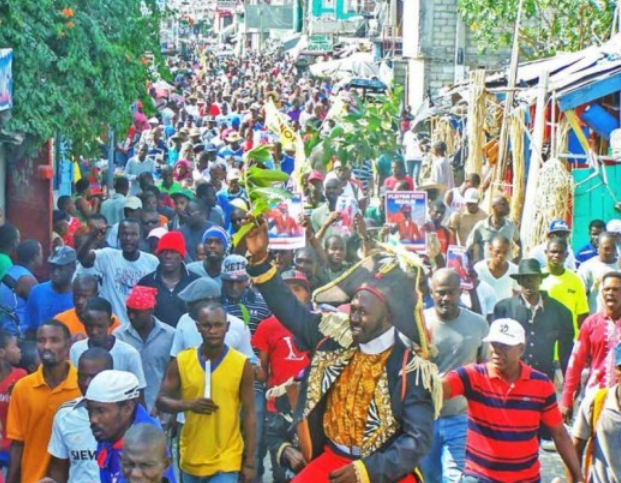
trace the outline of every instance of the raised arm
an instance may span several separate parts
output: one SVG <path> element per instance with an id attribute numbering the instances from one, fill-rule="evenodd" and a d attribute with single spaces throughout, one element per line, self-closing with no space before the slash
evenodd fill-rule
<path id="1" fill-rule="evenodd" d="M 77 253 L 77 258 L 81 265 L 85 268 L 90 268 L 94 266 L 96 257 L 96 253 L 93 246 L 97 239 L 99 234 L 97 231 L 91 231 L 86 238 L 83 244 L 78 248 Z"/>
<path id="2" fill-rule="evenodd" d="M 248 251 L 251 255 L 247 271 L 253 280 L 253 284 L 257 287 L 271 311 L 295 336 L 298 347 L 302 350 L 313 350 L 322 337 L 318 328 L 321 318 L 320 314 L 312 312 L 298 301 L 289 288 L 282 280 L 275 267 L 268 262 L 268 239 L 267 226 L 264 221 L 252 220 L 252 223 L 259 223 L 245 237 Z"/>

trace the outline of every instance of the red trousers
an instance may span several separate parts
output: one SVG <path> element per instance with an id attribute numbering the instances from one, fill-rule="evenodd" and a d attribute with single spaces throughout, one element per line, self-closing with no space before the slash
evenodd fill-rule
<path id="1" fill-rule="evenodd" d="M 324 451 L 320 456 L 313 460 L 295 477 L 291 483 L 329 483 L 329 474 L 338 469 L 352 463 L 352 459 L 337 454 L 329 447 L 325 445 Z M 395 483 L 418 483 L 413 474 L 410 474 Z"/>

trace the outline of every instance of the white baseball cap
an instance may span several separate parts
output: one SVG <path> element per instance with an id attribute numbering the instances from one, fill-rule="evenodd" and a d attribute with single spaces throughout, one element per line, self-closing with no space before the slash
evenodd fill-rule
<path id="1" fill-rule="evenodd" d="M 230 169 L 227 174 L 226 179 L 227 181 L 238 180 L 241 178 L 241 173 L 239 169 Z"/>
<path id="2" fill-rule="evenodd" d="M 483 339 L 484 342 L 493 343 L 495 342 L 510 346 L 515 346 L 525 343 L 525 331 L 521 324 L 515 320 L 507 318 L 496 319 L 491 325 L 489 333 L 487 337 Z"/>
<path id="3" fill-rule="evenodd" d="M 617 234 L 621 234 L 621 220 L 617 219 L 613 219 L 608 222 L 606 226 L 606 231 L 610 233 Z"/>
<path id="4" fill-rule="evenodd" d="M 158 227 L 151 230 L 146 238 L 150 238 L 154 237 L 158 239 L 161 239 L 164 234 L 168 233 L 168 229 L 164 227 Z"/>
<path id="5" fill-rule="evenodd" d="M 478 190 L 475 188 L 469 188 L 465 191 L 464 195 L 465 203 L 478 203 L 480 199 L 479 196 Z"/>
<path id="6" fill-rule="evenodd" d="M 131 400 L 140 397 L 140 392 L 139 381 L 133 373 L 117 370 L 105 370 L 96 375 L 91 382 L 84 397 L 85 400 L 103 403 L 113 403 Z"/>

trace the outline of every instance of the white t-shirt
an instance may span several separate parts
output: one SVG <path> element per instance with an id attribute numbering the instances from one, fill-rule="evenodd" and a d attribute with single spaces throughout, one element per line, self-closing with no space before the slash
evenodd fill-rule
<path id="1" fill-rule="evenodd" d="M 156 270 L 159 264 L 158 258 L 151 254 L 140 252 L 140 257 L 135 261 L 129 261 L 124 258 L 121 250 L 110 248 L 102 248 L 94 251 L 96 255 L 94 268 L 97 272 L 102 274 L 102 285 L 100 295 L 112 304 L 113 312 L 119 319 L 122 325 L 129 324 L 125 303 L 132 289 L 142 277 Z"/>
<path id="2" fill-rule="evenodd" d="M 493 313 L 494 308 L 498 300 L 496 293 L 493 288 L 487 282 L 480 280 L 476 289 L 483 317 L 486 317 Z M 459 300 L 468 308 L 472 310 L 472 303 L 469 291 L 463 290 Z"/>
<path id="3" fill-rule="evenodd" d="M 139 352 L 132 346 L 116 338 L 113 346 L 109 352 L 113 360 L 113 369 L 118 370 L 125 371 L 133 373 L 138 379 L 140 388 L 143 389 L 146 387 L 146 381 Z M 76 368 L 80 357 L 88 348 L 88 338 L 77 342 L 72 345 L 70 351 L 70 361 Z"/>
<path id="4" fill-rule="evenodd" d="M 92 433 L 87 409 L 83 407 L 75 407 L 82 398 L 77 398 L 62 405 L 58 410 L 54 418 L 52 432 L 48 447 L 48 453 L 58 459 L 69 460 L 69 474 L 68 483 L 98 483 L 100 479 L 100 471 L 95 457 L 97 442 Z"/>
<path id="5" fill-rule="evenodd" d="M 422 157 L 422 152 L 421 152 L 417 136 L 417 133 L 415 133 L 410 130 L 404 133 L 402 145 L 403 145 L 405 152 L 405 160 L 420 160 Z"/>
<path id="6" fill-rule="evenodd" d="M 547 242 L 538 245 L 532 248 L 528 254 L 528 258 L 533 258 L 537 260 L 543 271 L 547 265 L 547 256 L 546 254 Z M 574 272 L 576 271 L 576 261 L 574 253 L 572 248 L 568 245 L 568 254 L 564 266 L 567 269 Z"/>
<path id="7" fill-rule="evenodd" d="M 503 276 L 499 278 L 495 278 L 491 273 L 488 266 L 488 260 L 482 260 L 474 265 L 474 268 L 478 275 L 480 280 L 491 286 L 495 293 L 498 301 L 512 297 L 514 291 L 518 292 L 520 291 L 520 287 L 516 280 L 515 280 L 509 276 L 518 272 L 517 266 L 511 262 L 508 262 L 509 266 L 508 269 Z"/>
<path id="8" fill-rule="evenodd" d="M 592 314 L 603 310 L 603 300 L 600 296 L 600 291 L 603 277 L 606 273 L 619 270 L 617 262 L 610 264 L 603 263 L 597 255 L 580 265 L 577 273 L 581 278 L 586 288 L 590 312 Z"/>

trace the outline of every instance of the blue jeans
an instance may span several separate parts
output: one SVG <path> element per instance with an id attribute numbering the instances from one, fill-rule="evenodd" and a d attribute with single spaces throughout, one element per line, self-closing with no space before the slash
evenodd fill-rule
<path id="1" fill-rule="evenodd" d="M 203 477 L 199 477 L 190 475 L 182 471 L 181 473 L 182 479 L 182 483 L 238 483 L 239 473 L 235 472 L 217 473 L 211 476 Z"/>
<path id="2" fill-rule="evenodd" d="M 465 453 L 467 426 L 467 415 L 459 415 L 450 417 L 441 417 L 435 421 L 432 447 L 429 453 L 421 463 L 421 468 L 426 483 L 458 483 L 462 477 L 465 461 Z"/>
<path id="3" fill-rule="evenodd" d="M 256 482 L 260 479 L 264 472 L 264 466 L 263 462 L 267 453 L 266 445 L 264 443 L 264 426 L 266 405 L 265 392 L 264 386 L 260 387 L 256 384 L 254 388 L 255 392 L 256 427 L 256 450 L 255 454 L 256 470 Z"/>

